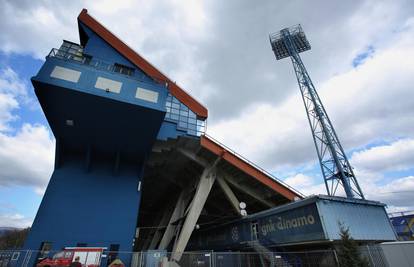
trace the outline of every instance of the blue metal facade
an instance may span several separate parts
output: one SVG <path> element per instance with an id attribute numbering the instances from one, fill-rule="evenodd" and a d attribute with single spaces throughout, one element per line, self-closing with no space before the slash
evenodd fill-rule
<path id="1" fill-rule="evenodd" d="M 340 223 L 349 228 L 351 236 L 357 240 L 395 240 L 396 238 L 394 231 L 383 206 L 372 202 L 358 201 L 332 201 L 328 197 L 317 202 L 319 213 L 323 220 L 325 235 L 328 240 L 336 240 L 340 239 L 339 225 Z"/>
<path id="2" fill-rule="evenodd" d="M 60 250 L 66 246 L 83 245 L 105 247 L 118 246 L 119 251 L 127 252 L 132 251 L 140 205 L 142 180 L 145 162 L 153 144 L 158 139 L 163 140 L 184 135 L 197 137 L 204 127 L 188 108 L 184 115 L 185 105 L 177 101 L 180 107 L 178 119 L 170 115 L 165 119 L 166 114 L 176 113 L 171 106 L 167 108 L 168 101 L 178 104 L 169 93 L 168 85 L 155 81 L 131 63 L 85 25 L 79 23 L 80 31 L 88 36 L 86 44 L 82 47 L 65 43 L 61 48 L 52 50 L 38 74 L 32 80 L 36 94 L 56 139 L 56 149 L 55 168 L 25 244 L 25 249 L 40 250 L 45 242 L 51 244 L 51 250 Z M 133 69 L 128 75 L 121 73 L 116 68 L 116 64 Z M 124 254 L 121 258 L 127 266 L 130 259 Z M 137 95 L 140 89 L 144 89 L 142 97 Z M 74 46 L 76 51 L 65 46 Z M 186 120 L 187 125 L 178 125 Z"/>
<path id="3" fill-rule="evenodd" d="M 74 158 L 67 161 L 53 173 L 32 227 L 30 234 L 25 244 L 25 249 L 40 249 L 42 242 L 50 242 L 53 250 L 60 250 L 67 246 L 76 246 L 82 243 L 88 246 L 105 247 L 109 248 L 111 244 L 119 244 L 119 251 L 131 251 L 133 239 L 135 235 L 135 228 L 140 201 L 141 192 L 137 190 L 141 177 L 140 170 L 133 166 L 123 166 L 122 170 L 117 175 L 113 175 L 111 166 L 113 162 L 102 160 L 95 160 L 94 167 L 89 172 L 85 172 L 84 159 Z M 128 262 L 129 258 L 123 258 L 124 262 Z"/>
<path id="4" fill-rule="evenodd" d="M 121 55 L 115 50 L 99 36 L 97 35 L 90 29 L 81 22 L 79 22 L 79 30 L 85 33 L 88 37 L 87 43 L 84 48 L 84 53 L 91 56 L 96 59 L 101 60 L 108 63 L 112 65 L 116 63 L 124 65 L 135 69 L 135 70 L 132 76 L 135 78 L 151 83 L 155 82 L 149 77 L 141 70 L 135 66 L 127 59 Z"/>
<path id="5" fill-rule="evenodd" d="M 345 198 L 322 196 L 314 196 L 308 198 L 248 216 L 220 226 L 213 227 L 197 232 L 191 240 L 190 246 L 194 249 L 233 250 L 247 249 L 251 247 L 253 242 L 258 242 L 265 247 L 274 247 L 290 245 L 299 245 L 308 243 L 321 244 L 328 243 L 340 239 L 340 223 L 349 228 L 352 237 L 356 240 L 365 242 L 392 241 L 396 239 L 395 234 L 386 214 L 383 204 L 377 202 L 362 200 L 350 200 Z"/>

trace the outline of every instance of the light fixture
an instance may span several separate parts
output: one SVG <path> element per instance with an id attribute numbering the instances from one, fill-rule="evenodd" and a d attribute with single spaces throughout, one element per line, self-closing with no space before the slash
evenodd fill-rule
<path id="1" fill-rule="evenodd" d="M 67 119 L 66 121 L 66 125 L 69 126 L 74 126 L 74 120 Z"/>
<path id="2" fill-rule="evenodd" d="M 242 202 L 240 202 L 239 205 L 240 209 L 246 209 L 246 203 Z"/>
<path id="3" fill-rule="evenodd" d="M 246 206 L 247 208 L 247 206 L 245 202 L 241 202 L 239 203 L 240 211 L 241 216 L 247 216 Z"/>

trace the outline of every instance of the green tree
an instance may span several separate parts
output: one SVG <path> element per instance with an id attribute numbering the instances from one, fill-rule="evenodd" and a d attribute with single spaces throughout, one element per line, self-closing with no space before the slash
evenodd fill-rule
<path id="1" fill-rule="evenodd" d="M 4 234 L 4 235 L 0 237 L 0 250 L 13 249 L 21 248 L 23 245 L 30 228 L 26 228 L 26 229 L 13 230 Z"/>
<path id="2" fill-rule="evenodd" d="M 355 241 L 351 236 L 349 232 L 349 227 L 345 227 L 344 225 L 340 223 L 340 231 L 341 241 L 338 246 L 337 249 L 339 265 L 342 267 L 368 267 L 369 264 L 366 258 L 362 257 L 358 250 L 358 245 Z"/>

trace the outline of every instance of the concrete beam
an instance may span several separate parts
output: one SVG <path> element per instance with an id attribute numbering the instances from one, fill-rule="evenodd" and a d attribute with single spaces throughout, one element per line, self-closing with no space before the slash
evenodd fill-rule
<path id="1" fill-rule="evenodd" d="M 243 192 L 256 199 L 256 200 L 269 207 L 275 207 L 275 203 L 274 205 L 272 202 L 265 200 L 261 194 L 246 186 L 240 184 L 231 177 L 230 175 L 222 173 L 225 180 L 226 181 L 234 187 Z"/>
<path id="2" fill-rule="evenodd" d="M 196 155 L 197 154 L 193 152 L 182 148 L 178 148 L 177 151 L 181 153 L 183 155 L 189 159 L 190 159 L 196 162 L 205 168 L 208 168 L 210 164 L 204 159 Z"/>
<path id="3" fill-rule="evenodd" d="M 176 140 L 172 139 L 169 139 L 165 141 L 158 141 L 153 144 L 152 148 L 152 152 L 159 152 L 170 151 L 176 144 Z"/>
<path id="4" fill-rule="evenodd" d="M 174 246 L 173 251 L 171 258 L 171 261 L 179 262 L 197 222 L 201 212 L 207 199 L 213 185 L 216 179 L 216 166 L 221 158 L 217 158 L 213 165 L 207 168 L 205 168 L 201 176 L 190 208 L 186 217 L 183 225 L 179 235 Z"/>
<path id="5" fill-rule="evenodd" d="M 192 186 L 189 186 L 183 190 L 180 194 L 176 204 L 173 212 L 171 216 L 166 229 L 158 247 L 158 249 L 166 249 L 174 236 L 176 232 L 177 224 L 173 224 L 180 218 L 184 216 L 185 209 L 189 201 L 189 193 L 191 192 Z"/>
<path id="6" fill-rule="evenodd" d="M 265 200 L 261 194 L 256 192 L 252 189 L 248 187 L 240 185 L 235 181 L 234 180 L 231 176 L 224 172 L 220 172 L 218 177 L 222 177 L 226 178 L 222 180 L 226 181 L 232 185 L 236 188 L 240 190 L 254 198 L 263 204 L 269 207 L 273 207 L 276 205 L 271 202 L 266 200 Z M 198 156 L 194 153 L 185 149 L 179 148 L 176 150 L 178 151 L 188 158 L 196 162 L 202 166 L 206 167 L 205 168 L 209 166 L 209 163 L 204 159 Z M 236 205 L 240 215 L 240 211 L 239 204 Z M 231 200 L 233 206 L 234 199 Z M 227 194 L 226 195 L 228 198 Z"/>
<path id="7" fill-rule="evenodd" d="M 237 198 L 232 190 L 227 183 L 222 177 L 218 175 L 217 177 L 217 181 L 219 185 L 225 194 L 226 197 L 230 202 L 235 211 L 238 215 L 241 215 L 240 208 L 240 202 Z"/>
<path id="8" fill-rule="evenodd" d="M 162 236 L 163 230 L 166 229 L 165 227 L 169 221 L 170 215 L 171 215 L 170 212 L 164 212 L 160 221 L 158 227 L 155 232 L 150 244 L 148 248 L 150 250 L 156 249 L 157 244 L 159 243 Z"/>

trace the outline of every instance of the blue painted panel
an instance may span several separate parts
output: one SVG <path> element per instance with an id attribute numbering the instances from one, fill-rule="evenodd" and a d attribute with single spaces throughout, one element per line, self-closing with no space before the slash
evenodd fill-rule
<path id="1" fill-rule="evenodd" d="M 275 244 L 292 243 L 309 241 L 322 240 L 325 238 L 320 219 L 315 204 L 312 204 L 280 213 L 275 213 L 265 217 L 259 217 L 257 221 L 259 226 L 259 238 L 262 244 L 274 245 Z"/>
<path id="2" fill-rule="evenodd" d="M 193 249 L 227 249 L 249 247 L 248 242 L 257 240 L 263 245 L 270 246 L 281 245 L 291 243 L 321 240 L 326 239 L 324 233 L 321 222 L 318 215 L 316 205 L 313 203 L 308 205 L 284 211 L 283 210 L 271 209 L 264 213 L 255 214 L 243 219 L 207 230 L 196 232 L 189 245 Z M 257 222 L 257 235 L 254 235 L 252 225 Z"/>
<path id="3" fill-rule="evenodd" d="M 119 251 L 132 251 L 132 245 L 137 219 L 141 194 L 137 190 L 141 175 L 140 166 L 123 166 L 117 175 L 113 175 L 113 162 L 101 161 L 94 161 L 90 172 L 85 171 L 85 158 L 66 158 L 65 163 L 59 168 L 54 171 L 25 244 L 25 249 L 39 250 L 42 241 L 52 242 L 52 250 L 60 250 L 66 246 L 75 246 L 79 243 L 85 243 L 89 246 L 96 246 L 109 248 L 110 244 L 120 244 Z M 130 262 L 127 257 L 123 262 Z"/>
<path id="4" fill-rule="evenodd" d="M 79 24 L 88 36 L 89 38 L 84 49 L 84 53 L 97 58 L 102 59 L 112 64 L 116 63 L 124 65 L 135 69 L 134 76 L 140 78 L 149 82 L 154 81 L 131 62 L 120 54 L 112 47 L 106 42 L 87 27 L 83 23 L 79 22 Z"/>
<path id="5" fill-rule="evenodd" d="M 155 83 L 151 83 L 141 82 L 128 76 L 106 71 L 98 70 L 90 66 L 75 63 L 55 58 L 48 58 L 37 75 L 34 79 L 41 82 L 75 90 L 120 101 L 124 101 L 133 104 L 159 110 L 165 112 L 166 110 L 165 105 L 167 93 L 167 89 L 165 87 Z M 67 68 L 81 72 L 81 75 L 77 83 L 51 77 L 50 75 L 55 67 L 56 66 Z M 122 83 L 122 85 L 120 93 L 107 92 L 101 89 L 95 88 L 95 84 L 98 77 L 101 77 L 113 80 Z M 138 87 L 151 90 L 158 93 L 158 102 L 154 103 L 142 100 L 135 97 L 136 91 Z"/>
<path id="6" fill-rule="evenodd" d="M 383 205 L 377 202 L 361 200 L 352 200 L 338 197 L 318 196 L 314 196 L 264 211 L 218 226 L 209 229 L 196 231 L 189 244 L 190 249 L 212 249 L 216 250 L 229 249 L 241 249 L 249 247 L 249 242 L 256 240 L 261 244 L 269 247 L 289 244 L 300 244 L 306 242 L 326 242 L 340 239 L 338 221 L 349 227 L 352 237 L 357 240 L 378 241 L 388 241 L 395 240 L 395 235 L 387 216 Z M 254 235 L 252 226 L 257 223 L 258 235 Z"/>
<path id="7" fill-rule="evenodd" d="M 150 149 L 157 135 L 165 113 L 158 111 L 105 98 L 72 90 L 33 81 L 35 90 L 50 126 L 55 136 L 59 139 L 63 139 L 64 143 L 75 149 L 90 146 L 109 153 L 115 153 L 115 151 L 119 151 L 127 157 L 143 160 Z M 73 121 L 73 126 L 68 125 L 66 120 L 68 119 Z"/>
<path id="8" fill-rule="evenodd" d="M 157 140 L 162 140 L 164 141 L 168 139 L 169 138 L 175 139 L 179 137 L 179 136 L 183 136 L 187 135 L 187 131 L 177 129 L 177 123 L 172 122 L 168 121 L 163 121 L 163 122 L 157 136 Z"/>
<path id="9" fill-rule="evenodd" d="M 395 235 L 390 222 L 383 206 L 377 205 L 370 205 L 358 204 L 350 202 L 344 202 L 323 200 L 319 200 L 317 203 L 319 212 L 328 238 L 331 240 L 336 240 L 340 239 L 339 221 L 349 228 L 352 238 L 359 240 L 395 240 Z"/>

